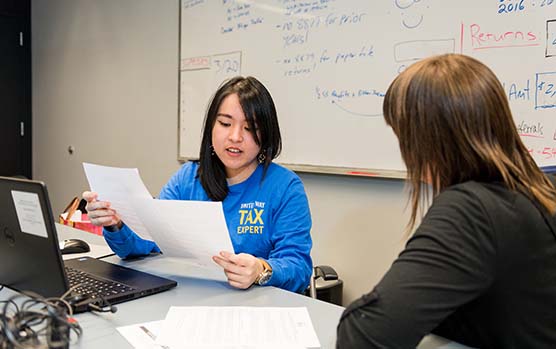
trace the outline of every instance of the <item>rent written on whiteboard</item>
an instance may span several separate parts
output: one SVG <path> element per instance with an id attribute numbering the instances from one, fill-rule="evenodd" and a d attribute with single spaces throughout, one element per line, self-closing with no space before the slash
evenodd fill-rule
<path id="1" fill-rule="evenodd" d="M 382 104 L 386 90 L 393 78 L 416 60 L 436 54 L 461 53 L 475 57 L 491 67 L 504 85 L 519 133 L 537 163 L 542 166 L 556 165 L 556 0 L 302 0 L 221 0 L 181 0 L 179 159 L 197 158 L 202 124 L 208 101 L 222 81 L 235 75 L 253 75 L 268 87 L 276 103 L 284 145 L 283 154 L 276 160 L 293 168 L 323 172 L 402 177 L 405 170 L 395 137 L 382 118 Z"/>

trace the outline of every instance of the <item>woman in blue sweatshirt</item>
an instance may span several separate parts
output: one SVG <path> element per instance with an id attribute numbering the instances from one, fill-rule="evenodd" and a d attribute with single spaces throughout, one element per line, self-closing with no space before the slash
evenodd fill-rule
<path id="1" fill-rule="evenodd" d="M 199 161 L 185 163 L 160 191 L 159 199 L 175 200 L 222 201 L 225 216 L 231 240 L 235 251 L 223 251 L 212 259 L 224 269 L 230 285 L 244 289 L 254 284 L 274 286 L 296 292 L 303 292 L 308 285 L 312 267 L 310 252 L 313 243 L 310 236 L 311 220 L 308 202 L 301 179 L 291 171 L 272 162 L 281 152 L 281 137 L 274 103 L 268 90 L 254 77 L 236 77 L 223 84 L 216 92 L 209 106 L 205 119 Z M 111 208 L 109 202 L 97 201 L 97 193 L 84 191 L 83 196 L 88 203 L 86 207 L 92 224 L 104 226 L 103 234 L 107 242 L 119 257 L 138 256 L 160 251 L 154 242 L 140 238 L 119 218 L 117 212 Z"/>

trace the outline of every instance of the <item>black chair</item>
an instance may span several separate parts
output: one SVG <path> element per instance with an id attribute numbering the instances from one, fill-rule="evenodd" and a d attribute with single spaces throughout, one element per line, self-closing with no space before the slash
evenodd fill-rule
<path id="1" fill-rule="evenodd" d="M 338 274 L 333 267 L 326 265 L 314 266 L 309 286 L 304 294 L 312 298 L 321 300 L 338 305 L 342 306 L 343 286 L 343 281 L 338 278 Z M 326 282 L 321 285 L 317 285 L 317 279 L 321 279 Z"/>

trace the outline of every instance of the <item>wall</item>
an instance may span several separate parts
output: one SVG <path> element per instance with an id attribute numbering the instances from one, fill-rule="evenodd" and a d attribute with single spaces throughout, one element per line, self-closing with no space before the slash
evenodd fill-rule
<path id="1" fill-rule="evenodd" d="M 177 160 L 178 102 L 178 1 L 124 0 L 34 0 L 32 10 L 33 128 L 33 177 L 47 183 L 55 212 L 60 212 L 70 199 L 88 188 L 81 164 L 83 161 L 123 167 L 138 167 L 149 190 L 155 195 L 180 164 Z M 402 181 L 309 174 L 301 174 L 309 197 L 313 216 L 314 263 L 333 265 L 345 282 L 344 302 L 351 301 L 370 289 L 379 279 L 403 246 L 402 233 L 407 214 L 403 213 L 405 202 Z M 285 148 L 293 144 L 284 138 Z M 72 155 L 67 150 L 71 145 L 75 149 Z"/>

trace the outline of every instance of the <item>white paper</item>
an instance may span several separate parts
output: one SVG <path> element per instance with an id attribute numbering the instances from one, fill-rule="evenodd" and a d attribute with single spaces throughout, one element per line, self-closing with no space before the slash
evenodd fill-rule
<path id="1" fill-rule="evenodd" d="M 151 211 L 140 215 L 156 242 L 163 252 L 165 256 L 185 258 L 191 263 L 207 268 L 215 268 L 222 270 L 209 257 L 216 255 L 222 250 L 234 252 L 226 225 L 221 202 L 186 201 L 180 200 L 153 200 L 144 207 Z"/>
<path id="2" fill-rule="evenodd" d="M 163 320 L 158 320 L 160 321 L 155 321 L 120 327 L 116 328 L 120 333 L 134 348 L 141 349 L 159 349 L 166 348 L 155 343 L 155 341 L 160 332 L 162 326 Z"/>
<path id="3" fill-rule="evenodd" d="M 111 207 L 115 209 L 125 223 L 136 233 L 144 239 L 154 240 L 138 216 L 135 206 L 140 199 L 152 199 L 152 197 L 142 181 L 136 168 L 119 168 L 83 163 L 85 173 L 92 191 L 97 192 L 99 201 L 110 201 Z"/>
<path id="4" fill-rule="evenodd" d="M 283 307 L 171 307 L 165 319 L 160 333 L 157 338 L 156 342 L 174 349 L 203 347 L 222 348 L 320 348 L 320 343 L 314 329 L 307 309 L 302 307 L 293 308 Z"/>
<path id="5" fill-rule="evenodd" d="M 41 237 L 47 238 L 48 235 L 38 195 L 34 193 L 12 190 L 11 193 L 20 227 L 22 232 Z"/>
<path id="6" fill-rule="evenodd" d="M 141 228 L 140 236 L 155 241 L 166 256 L 184 259 L 189 263 L 202 267 L 206 269 L 219 272 L 217 279 L 226 280 L 221 268 L 212 261 L 212 257 L 222 251 L 235 252 L 229 236 L 221 202 L 188 201 L 178 200 L 158 200 L 151 197 L 140 178 L 137 169 L 123 169 L 87 164 L 83 164 L 92 190 L 96 191 L 103 200 L 111 201 L 116 198 L 117 204 L 112 205 L 121 216 L 124 222 L 136 232 L 137 227 Z M 134 223 L 130 224 L 128 219 L 132 219 Z M 214 279 L 214 274 L 209 277 Z"/>

